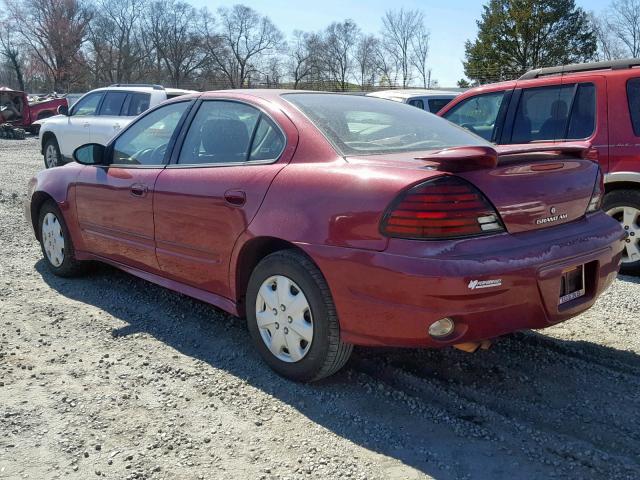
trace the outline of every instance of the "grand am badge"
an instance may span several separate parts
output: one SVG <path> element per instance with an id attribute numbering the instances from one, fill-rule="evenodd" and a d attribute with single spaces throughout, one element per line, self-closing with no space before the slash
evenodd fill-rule
<path id="1" fill-rule="evenodd" d="M 492 279 L 490 280 L 471 280 L 468 285 L 468 288 L 473 290 L 476 289 L 481 289 L 485 288 L 498 287 L 502 285 L 502 279 Z"/>
<path id="2" fill-rule="evenodd" d="M 568 218 L 568 214 L 564 213 L 560 214 L 556 214 L 556 207 L 551 207 L 550 210 L 551 216 L 543 218 L 536 219 L 535 223 L 538 225 L 544 225 L 542 224 L 552 223 L 560 220 L 564 220 Z"/>

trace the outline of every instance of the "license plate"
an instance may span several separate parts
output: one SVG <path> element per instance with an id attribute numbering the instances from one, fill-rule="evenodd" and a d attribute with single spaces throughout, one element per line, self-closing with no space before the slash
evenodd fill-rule
<path id="1" fill-rule="evenodd" d="M 567 271 L 563 272 L 562 276 L 559 303 L 561 305 L 585 295 L 585 286 L 584 269 L 583 264 Z"/>

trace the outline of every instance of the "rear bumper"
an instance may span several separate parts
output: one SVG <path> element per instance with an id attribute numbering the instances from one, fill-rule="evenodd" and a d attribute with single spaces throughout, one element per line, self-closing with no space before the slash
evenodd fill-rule
<path id="1" fill-rule="evenodd" d="M 405 346 L 426 346 L 435 347 L 491 338 L 518 330 L 543 328 L 568 319 L 588 309 L 616 277 L 622 252 L 624 234 L 618 223 L 601 212 L 575 222 L 542 230 L 512 235 L 508 234 L 434 244 L 422 241 L 423 255 L 406 256 L 400 251 L 403 240 L 391 242 L 387 251 L 377 252 L 326 246 L 299 245 L 316 261 L 329 283 L 340 320 L 342 338 L 347 342 L 364 345 Z M 562 272 L 577 265 L 585 265 L 585 295 L 559 306 Z M 453 318 L 457 325 L 454 333 L 445 340 L 435 340 L 427 334 L 429 324 L 444 317 Z M 494 281 L 486 288 L 473 287 L 475 282 L 489 281 Z M 416 241 L 407 250 L 415 251 Z"/>

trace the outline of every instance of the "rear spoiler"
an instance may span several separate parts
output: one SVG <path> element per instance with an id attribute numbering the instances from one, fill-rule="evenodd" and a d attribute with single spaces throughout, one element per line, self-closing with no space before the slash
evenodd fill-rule
<path id="1" fill-rule="evenodd" d="M 415 157 L 416 160 L 422 160 L 435 163 L 440 169 L 452 172 L 457 172 L 471 170 L 496 168 L 500 160 L 515 161 L 522 159 L 530 159 L 537 156 L 542 160 L 558 156 L 565 156 L 588 159 L 597 161 L 597 151 L 587 142 L 571 142 L 573 143 L 553 144 L 548 143 L 540 144 L 487 146 L 454 147 L 436 151 L 420 157 Z"/>

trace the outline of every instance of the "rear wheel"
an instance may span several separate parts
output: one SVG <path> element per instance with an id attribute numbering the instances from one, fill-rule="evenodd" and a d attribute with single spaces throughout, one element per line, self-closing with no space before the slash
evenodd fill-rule
<path id="1" fill-rule="evenodd" d="M 46 141 L 44 148 L 44 162 L 46 168 L 51 168 L 62 165 L 61 156 L 58 144 L 56 138 L 51 138 Z"/>
<path id="2" fill-rule="evenodd" d="M 339 323 L 329 289 L 319 269 L 304 254 L 291 250 L 285 250 L 267 256 L 257 266 L 251 276 L 247 292 L 247 323 L 254 346 L 268 365 L 280 375 L 296 381 L 315 381 L 337 372 L 347 362 L 352 350 L 352 345 L 344 343 L 340 338 Z"/>
<path id="3" fill-rule="evenodd" d="M 604 198 L 603 209 L 611 216 L 620 222 L 627 235 L 620 271 L 625 274 L 640 274 L 640 191 L 632 190 L 615 190 L 606 194 Z"/>
<path id="4" fill-rule="evenodd" d="M 50 271 L 58 276 L 65 277 L 70 277 L 78 275 L 84 272 L 85 263 L 75 260 L 73 244 L 68 230 L 63 217 L 60 211 L 53 201 L 46 201 L 41 208 L 39 216 L 40 241 L 44 259 Z"/>

